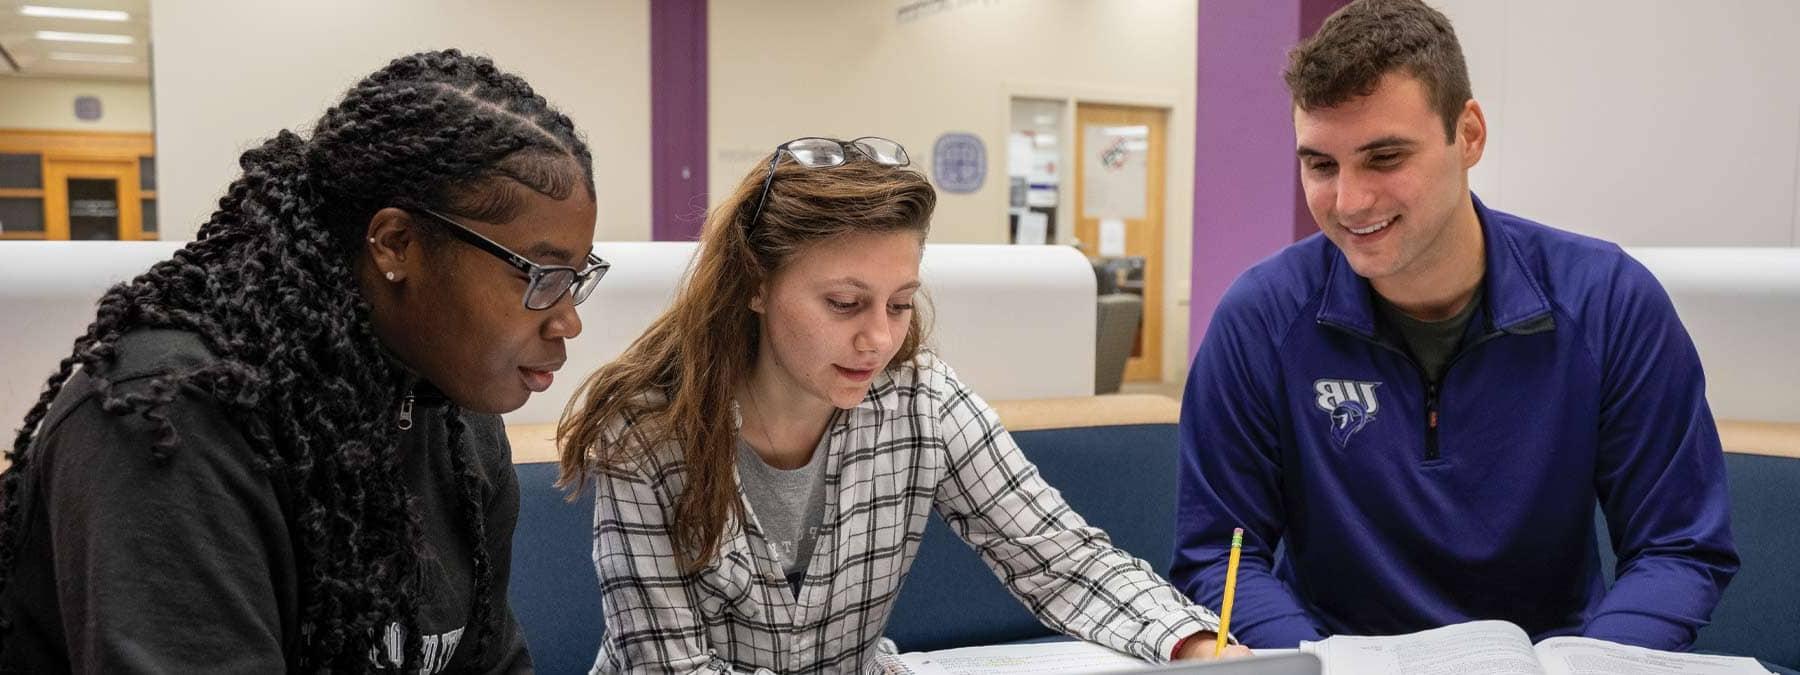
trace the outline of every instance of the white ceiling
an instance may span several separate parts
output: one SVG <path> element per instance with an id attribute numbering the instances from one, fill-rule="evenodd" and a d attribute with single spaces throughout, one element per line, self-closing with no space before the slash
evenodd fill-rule
<path id="1" fill-rule="evenodd" d="M 0 77 L 91 78 L 129 80 L 149 80 L 150 70 L 149 0 L 0 0 L 0 49 L 4 49 L 5 57 L 0 57 Z M 76 9 L 114 10 L 127 12 L 130 18 L 125 22 L 28 16 L 23 14 L 21 8 L 27 5 Z M 131 44 L 99 44 L 38 39 L 39 31 L 130 36 Z M 100 60 L 127 60 L 127 63 L 93 62 Z"/>

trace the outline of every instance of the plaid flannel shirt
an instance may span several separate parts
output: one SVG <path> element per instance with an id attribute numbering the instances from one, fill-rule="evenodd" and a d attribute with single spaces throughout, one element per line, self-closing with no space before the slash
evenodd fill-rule
<path id="1" fill-rule="evenodd" d="M 1151 661 L 1167 661 L 1181 639 L 1197 632 L 1217 630 L 1215 614 L 1191 602 L 1157 575 L 1148 564 L 1113 546 L 1103 532 L 1088 525 L 1039 475 L 985 402 L 962 385 L 949 367 L 929 354 L 878 376 L 864 402 L 837 415 L 826 431 L 827 513 L 796 599 L 752 514 L 743 526 L 728 527 L 719 553 L 695 574 L 680 571 L 673 554 L 673 506 L 686 481 L 679 450 L 668 446 L 630 467 L 597 472 L 594 560 L 602 591 L 606 631 L 594 673 L 723 672 L 843 673 L 869 670 L 882 652 L 882 631 L 934 507 L 1040 621 L 1060 632 Z M 602 442 L 618 442 L 625 425 L 618 423 Z"/>

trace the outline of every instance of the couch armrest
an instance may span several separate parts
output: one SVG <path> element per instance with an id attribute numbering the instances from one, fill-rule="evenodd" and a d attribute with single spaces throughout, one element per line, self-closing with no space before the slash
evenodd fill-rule
<path id="1" fill-rule="evenodd" d="M 1164 396 L 1149 394 L 1121 394 L 1086 397 L 1001 401 L 992 404 L 1008 431 L 1013 432 L 1048 429 L 1145 424 L 1174 424 L 1179 421 L 1179 401 Z"/>
<path id="2" fill-rule="evenodd" d="M 1724 450 L 1729 453 L 1749 454 L 1800 459 L 1800 423 L 1733 420 L 1718 420 L 1717 425 Z"/>
<path id="3" fill-rule="evenodd" d="M 1046 429 L 1143 424 L 1175 424 L 1179 419 L 1179 402 L 1164 396 L 1148 394 L 1116 395 L 994 402 L 993 406 L 1010 432 Z M 516 463 L 556 462 L 560 458 L 554 440 L 555 424 L 508 424 L 506 429 Z"/>

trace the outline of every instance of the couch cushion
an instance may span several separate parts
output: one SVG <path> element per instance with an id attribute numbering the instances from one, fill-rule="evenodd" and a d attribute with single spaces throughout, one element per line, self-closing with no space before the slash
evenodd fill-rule
<path id="1" fill-rule="evenodd" d="M 1729 452 L 1725 455 L 1731 502 L 1733 536 L 1743 564 L 1712 614 L 1712 622 L 1701 629 L 1693 649 L 1706 652 L 1751 656 L 1789 668 L 1800 668 L 1800 555 L 1800 528 L 1795 525 L 1796 514 L 1800 514 L 1800 459 Z M 1604 516 L 1597 510 L 1595 514 L 1601 563 L 1610 586 L 1618 559 L 1611 548 Z"/>
<path id="2" fill-rule="evenodd" d="M 604 628 L 600 593 L 592 560 L 592 532 L 593 504 L 590 490 L 571 503 L 565 500 L 565 493 L 553 486 L 558 466 L 552 462 L 515 464 L 520 484 L 520 514 L 515 534 L 509 598 L 515 614 L 522 627 L 538 673 L 585 673 L 590 669 L 597 654 Z"/>
<path id="3" fill-rule="evenodd" d="M 1726 463 L 1732 503 L 1732 530 L 1743 564 L 1713 614 L 1713 623 L 1701 630 L 1695 649 L 1754 656 L 1790 668 L 1800 669 L 1800 523 L 1800 459 L 1732 453 L 1726 453 Z"/>
<path id="4" fill-rule="evenodd" d="M 1115 545 L 1161 569 L 1171 561 L 1176 491 L 1177 427 L 1171 423 L 1015 431 L 1014 438 L 1044 477 L 1089 523 L 1107 531 Z M 1053 634 L 1009 594 L 975 553 L 934 514 L 885 632 L 906 652 L 1015 641 Z"/>

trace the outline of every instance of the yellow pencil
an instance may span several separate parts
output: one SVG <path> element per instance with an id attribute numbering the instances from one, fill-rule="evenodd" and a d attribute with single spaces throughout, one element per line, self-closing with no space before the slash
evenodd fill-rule
<path id="1" fill-rule="evenodd" d="M 1225 587 L 1220 615 L 1218 635 L 1215 646 L 1214 658 L 1222 656 L 1228 639 L 1230 618 L 1232 612 L 1243 537 L 1243 528 L 1236 528 L 1233 532 Z"/>

